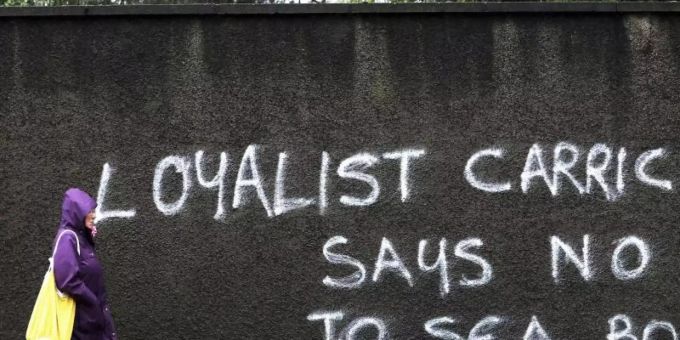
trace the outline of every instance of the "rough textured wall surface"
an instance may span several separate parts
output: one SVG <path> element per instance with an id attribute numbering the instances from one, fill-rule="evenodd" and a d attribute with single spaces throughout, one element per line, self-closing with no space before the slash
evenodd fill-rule
<path id="1" fill-rule="evenodd" d="M 113 169 L 105 201 L 109 209 L 136 209 L 136 217 L 101 220 L 97 251 L 105 269 L 109 297 L 121 339 L 323 339 L 323 322 L 306 320 L 315 311 L 343 311 L 335 333 L 347 333 L 351 321 L 364 315 L 383 319 L 392 339 L 426 339 L 425 320 L 448 315 L 460 321 L 449 328 L 464 336 L 485 315 L 502 315 L 507 322 L 495 329 L 500 339 L 522 338 L 533 315 L 553 339 L 604 339 L 609 331 L 608 319 L 617 314 L 630 315 L 639 338 L 646 323 L 654 319 L 680 324 L 678 283 L 680 206 L 677 194 L 639 183 L 633 171 L 636 157 L 647 149 L 666 148 L 667 157 L 648 170 L 657 178 L 678 179 L 680 109 L 680 25 L 677 14 L 446 14 L 356 15 L 7 18 L 0 21 L 0 273 L 0 339 L 19 339 L 23 335 L 47 262 L 65 188 L 79 185 L 96 196 L 105 162 Z M 586 180 L 585 154 L 595 143 L 606 143 L 615 156 L 625 146 L 626 194 L 616 200 L 607 200 L 599 186 L 583 196 L 563 178 L 563 192 L 553 197 L 538 178 L 527 195 L 520 190 L 520 178 L 530 146 L 540 142 L 549 167 L 555 144 L 568 141 L 582 150 L 573 174 L 583 184 Z M 278 152 L 288 152 L 287 196 L 318 196 L 322 150 L 329 152 L 328 207 L 322 216 L 316 204 L 269 218 L 252 188 L 247 191 L 248 204 L 233 210 L 234 183 L 244 150 L 251 144 L 259 144 L 258 160 L 267 198 L 273 201 Z M 170 217 L 160 213 L 153 200 L 154 168 L 166 156 L 179 155 L 191 160 L 198 149 L 206 152 L 205 176 L 212 179 L 221 150 L 229 154 L 224 193 L 225 218 L 214 220 L 218 191 L 202 188 L 195 178 L 181 212 Z M 635 234 L 650 245 L 653 257 L 644 278 L 618 281 L 609 268 L 617 239 Z M 364 171 L 377 177 L 382 189 L 377 203 L 362 208 L 340 204 L 341 195 L 365 196 L 372 188 L 365 183 L 341 178 L 335 173 L 342 160 L 361 151 L 377 155 L 381 163 Z M 581 255 L 582 236 L 590 234 L 593 278 L 586 283 L 574 265 L 565 264 L 562 283 L 552 281 L 550 236 L 558 235 Z M 339 234 L 350 242 L 332 249 L 360 260 L 368 270 L 365 284 L 357 289 L 332 289 L 322 283 L 323 277 L 351 275 L 354 267 L 329 263 L 322 254 L 324 243 Z M 512 191 L 494 194 L 475 189 L 464 179 L 463 170 L 472 153 L 493 146 L 505 149 L 504 158 L 485 163 L 484 179 L 512 181 Z M 438 273 L 418 270 L 418 241 L 427 238 L 433 248 L 442 236 L 449 240 L 451 293 L 441 297 Z M 478 278 L 481 267 L 453 256 L 455 243 L 469 237 L 480 237 L 485 246 L 469 250 L 493 265 L 493 279 L 482 287 L 460 287 L 462 277 Z M 411 195 L 405 203 L 400 200 L 398 161 L 381 158 L 382 153 L 405 148 L 425 149 L 426 155 L 411 164 Z M 413 287 L 395 271 L 385 271 L 376 283 L 372 279 L 383 236 L 389 239 L 413 277 Z M 165 172 L 164 201 L 171 202 L 180 197 L 183 176 Z M 375 330 L 358 329 L 356 338 L 375 339 Z M 437 249 L 432 248 L 428 260 L 434 262 Z"/>

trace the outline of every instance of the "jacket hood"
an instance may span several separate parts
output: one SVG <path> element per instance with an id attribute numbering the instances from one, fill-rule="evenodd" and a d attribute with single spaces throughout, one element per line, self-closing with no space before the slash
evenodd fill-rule
<path id="1" fill-rule="evenodd" d="M 68 227 L 80 231 L 85 229 L 85 225 L 84 220 L 89 212 L 96 208 L 97 205 L 95 200 L 88 194 L 82 190 L 77 188 L 70 188 L 65 192 L 62 207 L 61 221 L 60 222 L 59 228 L 63 228 Z"/>

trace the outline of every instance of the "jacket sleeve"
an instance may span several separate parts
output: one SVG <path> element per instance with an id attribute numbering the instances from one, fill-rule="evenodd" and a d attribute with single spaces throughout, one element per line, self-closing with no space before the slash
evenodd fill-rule
<path id="1" fill-rule="evenodd" d="M 55 245 L 56 249 L 53 260 L 53 270 L 57 289 L 66 294 L 75 300 L 79 309 L 89 316 L 88 321 L 99 323 L 99 327 L 103 328 L 103 317 L 100 304 L 96 296 L 85 284 L 82 280 L 79 274 L 80 266 L 76 242 L 76 236 L 71 233 L 66 233 L 61 238 L 58 244 Z"/>

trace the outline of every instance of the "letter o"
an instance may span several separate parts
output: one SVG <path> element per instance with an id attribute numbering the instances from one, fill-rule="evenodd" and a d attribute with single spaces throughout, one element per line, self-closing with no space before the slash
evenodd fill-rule
<path id="1" fill-rule="evenodd" d="M 177 214 L 180 211 L 188 197 L 189 191 L 191 184 L 190 172 L 191 162 L 184 158 L 179 156 L 168 156 L 159 162 L 156 166 L 153 183 L 153 197 L 155 205 L 159 211 L 168 216 Z M 165 172 L 169 167 L 174 167 L 176 173 L 181 173 L 183 178 L 182 193 L 179 199 L 171 203 L 166 203 L 162 201 L 162 179 Z"/>
<path id="2" fill-rule="evenodd" d="M 642 276 L 650 261 L 650 251 L 646 243 L 636 236 L 629 236 L 620 240 L 612 255 L 611 269 L 616 278 L 623 280 L 630 280 L 638 278 Z M 624 268 L 624 265 L 620 259 L 621 254 L 624 249 L 631 246 L 637 248 L 640 256 L 640 263 L 638 267 L 634 269 L 628 269 Z"/>
<path id="3" fill-rule="evenodd" d="M 364 328 L 373 326 L 378 332 L 377 340 L 386 340 L 388 336 L 387 328 L 383 321 L 379 319 L 371 317 L 363 317 L 357 319 L 353 321 L 347 326 L 346 331 L 346 335 L 343 339 L 350 340 L 354 340 L 357 333 Z"/>

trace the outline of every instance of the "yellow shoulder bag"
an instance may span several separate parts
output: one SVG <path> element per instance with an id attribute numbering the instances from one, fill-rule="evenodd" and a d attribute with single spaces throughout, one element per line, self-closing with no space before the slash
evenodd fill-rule
<path id="1" fill-rule="evenodd" d="M 73 233 L 76 238 L 77 248 L 78 253 L 80 256 L 80 248 L 77 235 L 72 230 L 66 230 L 60 234 L 55 245 L 52 256 L 49 260 L 50 264 L 46 273 L 40 290 L 27 328 L 26 335 L 26 340 L 67 340 L 71 339 L 75 318 L 76 305 L 74 300 L 70 297 L 62 293 L 57 289 L 53 269 L 53 259 L 56 253 L 57 247 L 62 236 L 68 232 Z"/>

